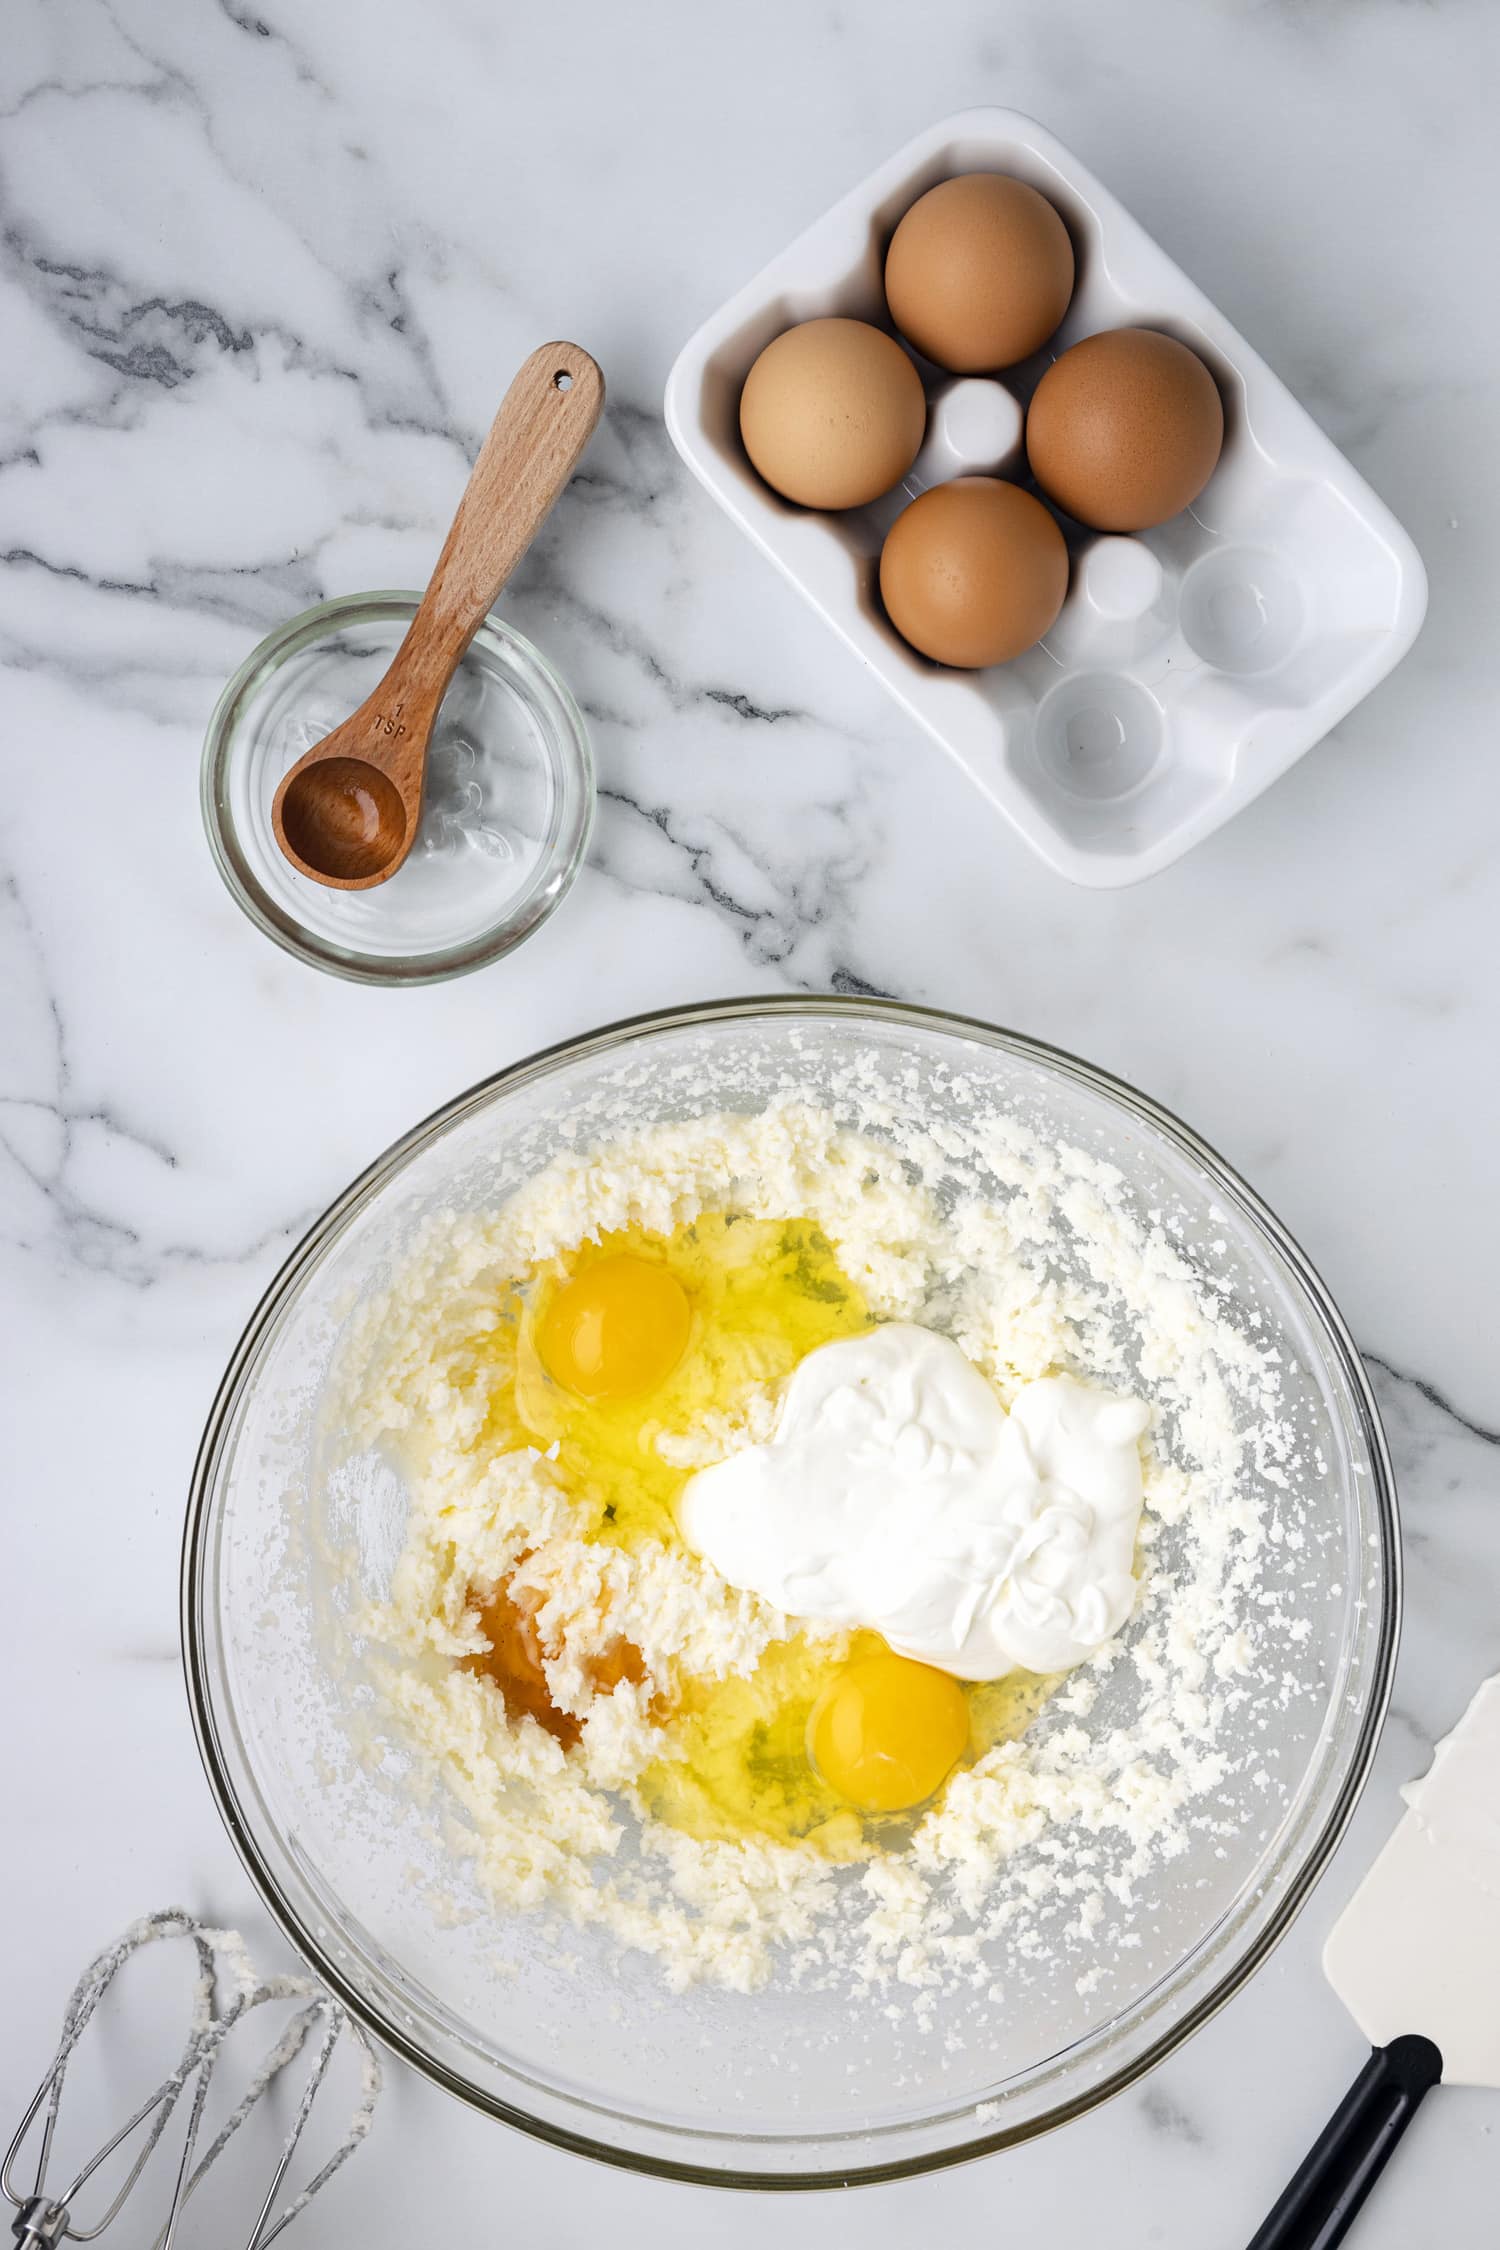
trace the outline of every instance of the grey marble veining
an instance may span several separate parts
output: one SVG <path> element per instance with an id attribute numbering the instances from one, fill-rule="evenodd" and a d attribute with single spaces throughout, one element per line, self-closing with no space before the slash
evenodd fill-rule
<path id="1" fill-rule="evenodd" d="M 489 1 L 11 0 L 0 51 L 0 641 L 7 785 L 0 817 L 0 1276 L 7 1496 L 6 1795 L 37 1847 L 8 1853 L 6 2108 L 18 2105 L 84 1954 L 139 1910 L 177 1897 L 268 1936 L 201 1784 L 174 1658 L 177 1535 L 193 1449 L 220 1369 L 262 1286 L 322 1203 L 415 1117 L 530 1048 L 656 1004 L 767 988 L 892 993 L 1005 1021 L 1096 1058 L 1179 1110 L 1251 1177 L 1322 1269 L 1367 1355 L 1402 1478 L 1409 1626 L 1380 1767 L 1340 1856 L 1288 1942 L 1248 1990 L 1142 2088 L 1052 2140 L 961 2173 L 774 2212 L 787 2246 L 975 2233 L 987 2240 L 1192 2250 L 1245 2240 L 1356 2063 L 1359 2043 L 1316 1971 L 1319 1942 L 1395 1814 L 1394 1792 L 1500 1655 L 1496 941 L 1500 313 L 1489 285 L 1500 18 L 1485 0 L 1148 0 L 840 6 L 505 9 Z M 657 411 L 665 369 L 697 319 L 875 161 L 929 118 L 981 100 L 1032 110 L 1082 154 L 1270 361 L 1415 533 L 1433 582 L 1429 623 L 1411 659 L 1335 735 L 1217 838 L 1138 891 L 1085 894 L 1038 867 L 685 477 Z M 513 365 L 545 335 L 577 335 L 607 368 L 607 421 L 504 605 L 573 683 L 594 734 L 602 799 L 590 864 L 565 909 L 512 963 L 430 992 L 367 993 L 300 969 L 243 922 L 220 886 L 197 824 L 197 748 L 220 683 L 270 625 L 324 594 L 420 582 Z M 307 2240 L 398 2244 L 430 2214 L 458 2241 L 505 2231 L 546 2244 L 757 2242 L 761 2206 L 605 2174 L 474 2120 L 402 2076 L 370 2145 L 307 2228 Z M 1487 2240 L 1500 2109 L 1481 2095 L 1434 2100 L 1356 2240 Z"/>

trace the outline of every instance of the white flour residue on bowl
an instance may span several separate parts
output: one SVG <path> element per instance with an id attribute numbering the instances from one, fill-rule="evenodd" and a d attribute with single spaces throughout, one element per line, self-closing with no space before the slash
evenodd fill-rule
<path id="1" fill-rule="evenodd" d="M 1249 1704 L 1288 1703 L 1300 1686 L 1287 1661 L 1295 1634 L 1262 1577 L 1268 1542 L 1297 1537 L 1293 1513 L 1273 1522 L 1266 1498 L 1295 1482 L 1298 1441 L 1283 1414 L 1278 1351 L 1232 1318 L 1159 1217 L 1137 1212 L 1119 1171 L 977 1104 L 969 1115 L 955 1080 L 947 1122 L 915 1124 L 873 1088 L 850 1099 L 860 1127 L 791 1089 L 759 1115 L 720 1114 L 654 1125 L 555 1159 L 498 1209 L 433 1225 L 401 1278 L 353 1327 L 326 1417 L 351 1452 L 377 1446 L 397 1461 L 411 1494 L 407 1541 L 386 1595 L 361 1614 L 362 1653 L 399 1743 L 458 1811 L 448 1832 L 498 1913 L 543 1912 L 593 1926 L 655 1958 L 673 1990 L 704 1980 L 747 1992 L 774 1978 L 928 1996 L 956 1987 L 993 1992 L 998 1948 L 1014 1972 L 1042 1950 L 1068 1949 L 1087 1994 L 1150 1880 L 1191 1850 L 1213 1850 L 1218 1795 L 1233 1768 L 1245 1786 Z M 671 1693 L 679 1682 L 749 1675 L 790 1628 L 785 1618 L 667 1539 L 610 1547 L 580 1535 L 577 1504 L 549 1459 L 533 1450 L 487 1452 L 484 1433 L 493 1386 L 506 1378 L 500 1310 L 506 1291 L 548 1259 L 620 1228 L 667 1234 L 705 1211 L 815 1222 L 878 1319 L 916 1320 L 951 1336 L 1009 1402 L 1022 1384 L 1056 1369 L 1145 1397 L 1151 1404 L 1136 1612 L 1120 1636 L 1065 1680 L 1027 1730 L 960 1771 L 896 1844 L 869 1852 L 850 1831 L 801 1840 L 704 1841 L 649 1816 L 636 1784 L 672 1748 Z M 522 1586 L 549 1649 L 548 1692 L 578 1726 L 570 1748 L 530 1720 L 512 1724 L 496 1691 L 459 1662 L 480 1648 L 470 1589 L 504 1581 Z M 662 1456 L 690 1469 L 766 1435 L 775 1398 L 754 1388 L 713 1424 L 662 1433 Z M 645 1676 L 600 1686 L 590 1666 L 623 1637 L 641 1652 Z M 1263 1776 L 1269 1827 L 1284 1810 Z"/>

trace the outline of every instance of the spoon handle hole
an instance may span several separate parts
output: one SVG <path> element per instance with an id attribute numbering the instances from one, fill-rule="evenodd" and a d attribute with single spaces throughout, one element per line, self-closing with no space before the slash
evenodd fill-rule
<path id="1" fill-rule="evenodd" d="M 556 390 L 564 393 L 572 389 L 574 384 L 574 377 L 567 369 L 558 369 L 553 376 L 553 385 Z"/>

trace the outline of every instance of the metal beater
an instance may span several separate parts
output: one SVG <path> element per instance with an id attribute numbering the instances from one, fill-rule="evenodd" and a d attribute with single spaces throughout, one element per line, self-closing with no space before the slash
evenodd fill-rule
<path id="1" fill-rule="evenodd" d="M 166 1910 L 137 1922 L 85 1969 L 68 2002 L 57 2051 L 23 2117 L 0 2170 L 0 2188 L 17 2213 L 11 2230 L 19 2250 L 48 2250 L 65 2240 L 80 2244 L 98 2239 L 117 2217 L 140 2180 L 181 2098 L 188 2095 L 187 2122 L 167 2219 L 153 2241 L 153 2250 L 174 2250 L 181 2211 L 209 2168 L 267 2090 L 306 2048 L 313 2056 L 286 2140 L 244 2250 L 266 2250 L 352 2153 L 368 2132 L 381 2083 L 380 2061 L 364 2033 L 316 1982 L 298 1975 L 260 1980 L 237 1933 L 206 1926 L 182 1910 Z M 167 1938 L 187 1940 L 197 1957 L 191 2016 L 184 2047 L 172 2071 L 58 2193 L 49 2192 L 47 2177 L 67 2066 L 101 1999 L 125 1963 L 144 1947 Z M 360 2056 L 361 2080 L 357 2104 L 343 2140 L 310 2181 L 278 2211 L 274 2207 L 339 2041 L 347 2033 Z M 252 2074 L 238 2102 L 202 2156 L 194 2161 L 198 2133 L 212 2076 L 228 2035 L 252 2010 L 271 2002 L 301 2002 Z M 121 2185 L 97 2216 L 82 2225 L 75 2216 L 76 2199 L 108 2159 L 138 2132 L 144 2139 Z M 23 2149 L 40 2117 L 40 2148 L 30 2191 L 17 2187 Z"/>

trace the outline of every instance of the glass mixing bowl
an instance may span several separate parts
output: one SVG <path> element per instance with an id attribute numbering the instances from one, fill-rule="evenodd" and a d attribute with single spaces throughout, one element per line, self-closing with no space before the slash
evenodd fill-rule
<path id="1" fill-rule="evenodd" d="M 234 1844 L 292 1943 L 367 2027 L 428 2077 L 487 2112 L 560 2145 L 656 2174 L 750 2186 L 823 2186 L 906 2175 L 1012 2143 L 1073 2117 L 1135 2080 L 1205 2021 L 1264 1959 L 1305 1900 L 1345 1827 L 1368 1767 L 1387 1700 L 1399 1625 L 1399 1550 L 1390 1463 L 1361 1362 L 1321 1282 L 1276 1220 L 1213 1151 L 1152 1102 L 1087 1065 L 1014 1034 L 904 1006 L 833 999 L 771 999 L 705 1007 L 622 1024 L 522 1063 L 465 1094 L 390 1150 L 316 1224 L 271 1287 L 233 1356 L 195 1470 L 184 1549 L 183 1626 L 191 1698 L 205 1764 Z M 352 1606 L 383 1585 L 402 1536 L 403 1492 L 390 1468 L 356 1490 L 329 1473 L 321 1405 L 340 1336 L 370 1294 L 389 1287 L 417 1233 L 437 1216 L 493 1206 L 567 1142 L 722 1107 L 755 1112 L 792 1079 L 847 1113 L 854 1084 L 933 1124 L 977 1101 L 1116 1166 L 1143 1212 L 1164 1214 L 1206 1285 L 1282 1354 L 1282 1406 L 1317 1473 L 1267 1499 L 1316 1538 L 1269 1543 L 1262 1592 L 1295 1624 L 1292 1692 L 1246 1697 L 1244 1759 L 1215 1802 L 1216 1830 L 1150 1879 L 1129 1948 L 1100 1933 L 1095 1980 L 1041 1958 L 1001 2007 L 980 1993 L 891 2021 L 880 2003 L 846 1991 L 668 1992 L 656 1965 L 536 1917 L 503 1917 L 467 1892 L 461 1851 L 434 1866 L 434 1809 L 415 1792 L 399 1743 L 382 1731 L 346 1625 Z"/>

